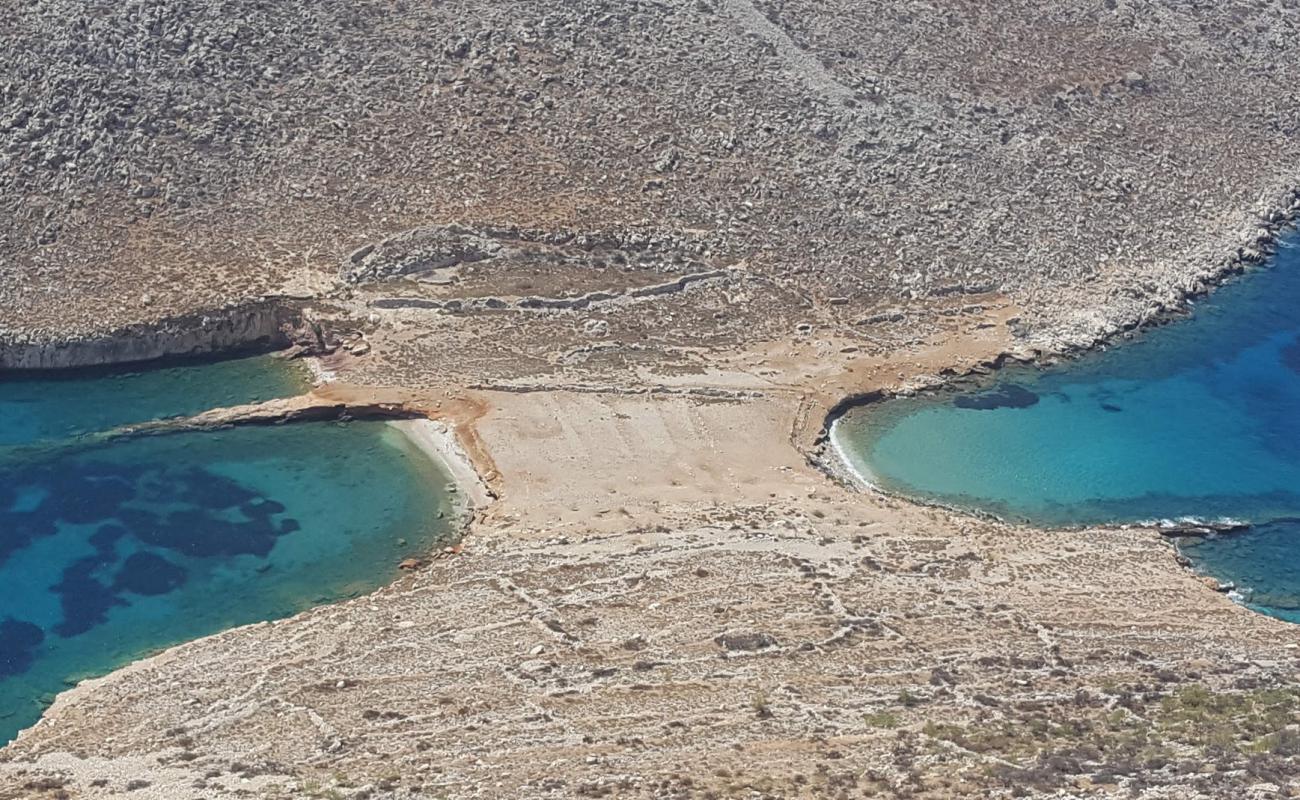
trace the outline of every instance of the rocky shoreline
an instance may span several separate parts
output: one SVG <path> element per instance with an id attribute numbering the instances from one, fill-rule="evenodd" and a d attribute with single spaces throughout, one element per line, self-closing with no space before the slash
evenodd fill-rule
<path id="1" fill-rule="evenodd" d="M 883 403 L 898 397 L 954 391 L 968 386 L 979 388 L 994 381 L 998 372 L 1009 366 L 1050 366 L 1058 360 L 1080 358 L 1105 347 L 1122 344 L 1122 340 L 1146 330 L 1179 321 L 1191 313 L 1194 302 L 1208 296 L 1225 283 L 1267 263 L 1287 236 L 1294 232 L 1300 217 L 1300 186 L 1284 192 L 1274 202 L 1262 205 L 1253 226 L 1242 229 L 1237 238 L 1248 243 L 1229 246 L 1230 254 L 1207 259 L 1216 265 L 1186 278 L 1168 283 L 1148 296 L 1151 303 L 1148 311 L 1129 318 L 1118 312 L 1090 340 L 1075 341 L 1047 330 L 1034 337 L 1048 343 L 1040 347 L 1018 346 L 1006 349 L 963 369 L 943 369 L 936 375 L 918 375 L 898 386 L 873 388 L 869 391 L 848 395 L 831 406 L 815 439 L 818 444 L 825 441 L 834 422 L 855 408 Z"/>
<path id="2" fill-rule="evenodd" d="M 1237 247 L 1218 267 L 1192 282 L 1190 287 L 1178 287 L 1177 301 L 1167 306 L 1158 306 L 1155 314 L 1137 319 L 1131 326 L 1121 326 L 1087 346 L 1068 346 L 1054 352 L 1034 351 L 1031 355 L 1009 350 L 962 370 L 943 370 L 933 379 L 923 379 L 923 386 L 910 385 L 893 389 L 879 389 L 846 397 L 831 408 L 809 454 L 809 463 L 845 486 L 877 492 L 911 503 L 1006 524 L 1016 524 L 989 510 L 968 508 L 891 492 L 866 479 L 852 463 L 842 444 L 835 440 L 836 423 L 853 410 L 880 404 L 902 396 L 951 394 L 969 388 L 979 390 L 995 383 L 1000 372 L 1009 366 L 1037 369 L 1055 365 L 1058 359 L 1077 359 L 1108 346 L 1122 346 L 1125 339 L 1149 329 L 1186 319 L 1195 300 L 1209 295 L 1227 282 L 1269 262 L 1286 238 L 1295 236 L 1296 219 L 1300 217 L 1300 189 L 1292 189 L 1275 204 L 1259 214 L 1257 226 L 1241 236 L 1250 243 Z M 1179 551 L 1178 539 L 1247 533 L 1254 525 L 1233 520 L 1209 521 L 1190 518 L 1176 521 L 1163 520 L 1122 526 L 1128 528 L 1153 530 L 1162 537 L 1175 542 L 1172 553 L 1177 564 L 1201 578 L 1207 587 L 1221 593 L 1230 592 L 1234 585 L 1205 575 Z M 1098 525 L 1061 526 L 1061 530 L 1094 530 Z"/>
<path id="3" fill-rule="evenodd" d="M 540 689 L 548 693 L 572 691 L 573 680 L 582 691 L 608 698 L 610 691 L 623 692 L 617 677 L 623 666 L 636 676 L 637 686 L 675 686 L 668 674 L 660 675 L 655 661 L 677 664 L 675 651 L 663 651 L 664 644 L 642 644 L 645 634 L 628 639 L 628 629 L 600 633 L 590 644 L 571 645 L 583 642 L 588 635 L 566 609 L 589 601 L 579 599 L 581 594 L 568 594 L 563 602 L 549 599 L 561 592 L 580 592 L 581 584 L 572 584 L 572 574 L 608 561 L 619 585 L 626 583 L 628 574 L 660 574 L 667 568 L 672 570 L 671 600 L 658 590 L 640 604 L 651 607 L 668 602 L 679 605 L 681 597 L 692 597 L 701 583 L 717 580 L 732 571 L 770 574 L 776 563 L 768 563 L 763 558 L 764 548 L 774 548 L 773 557 L 801 564 L 819 579 L 828 596 L 819 601 L 835 611 L 835 621 L 826 631 L 802 632 L 799 609 L 791 619 L 730 623 L 710 634 L 719 644 L 730 668 L 761 686 L 772 680 L 795 681 L 794 675 L 780 677 L 785 666 L 796 667 L 806 682 L 807 668 L 792 661 L 799 653 L 818 654 L 816 663 L 834 664 L 841 647 L 850 656 L 859 643 L 877 642 L 876 646 L 907 637 L 935 635 L 926 628 L 916 628 L 906 618 L 887 609 L 897 607 L 925 608 L 924 596 L 918 599 L 909 583 L 923 562 L 935 563 L 930 548 L 935 540 L 935 524 L 943 530 L 944 547 L 954 550 L 944 558 L 944 575 L 927 591 L 973 591 L 977 597 L 987 597 L 976 605 L 986 607 L 1007 600 L 996 588 L 1003 579 L 992 575 L 971 584 L 967 562 L 992 565 L 1008 557 L 1005 552 L 987 550 L 990 537 L 999 541 L 1006 536 L 1010 547 L 1028 547 L 1030 554 L 1044 552 L 1054 538 L 1050 532 L 1010 527 L 964 514 L 958 516 L 906 503 L 898 511 L 886 511 L 866 494 L 840 492 L 834 484 L 827 484 L 822 473 L 801 476 L 792 464 L 773 474 L 773 468 L 747 457 L 730 456 L 715 449 L 715 441 L 728 441 L 722 431 L 745 430 L 747 439 L 770 442 L 769 450 L 785 451 L 781 423 L 775 429 L 759 427 L 745 409 L 777 401 L 780 392 L 733 392 L 724 396 L 661 395 L 653 392 L 631 393 L 582 391 L 582 387 L 521 392 L 486 388 L 472 391 L 488 397 L 498 411 L 494 423 L 485 428 L 476 422 L 481 412 L 458 416 L 451 403 L 451 394 L 427 393 L 408 397 L 403 390 L 361 392 L 357 396 L 348 396 L 353 389 L 332 383 L 318 388 L 319 398 L 301 398 L 221 411 L 187 420 L 161 423 L 154 432 L 163 433 L 168 429 L 206 427 L 233 423 L 265 423 L 297 418 L 336 417 L 342 413 L 416 419 L 435 415 L 432 412 L 440 407 L 457 431 L 477 429 L 476 437 L 485 433 L 498 459 L 528 448 L 530 436 L 522 431 L 536 431 L 538 423 L 521 420 L 522 431 L 501 430 L 500 424 L 541 410 L 542 420 L 554 414 L 578 428 L 596 424 L 597 420 L 562 410 L 550 411 L 550 405 L 567 396 L 570 403 L 615 403 L 614 419 L 630 418 L 634 430 L 654 430 L 660 407 L 676 404 L 692 409 L 691 445 L 708 454 L 703 464 L 725 463 L 728 470 L 745 469 L 736 487 L 754 484 L 753 496 L 736 501 L 746 525 L 736 525 L 734 515 L 715 519 L 698 509 L 685 517 L 690 525 L 705 526 L 686 535 L 664 534 L 654 544 L 646 544 L 645 531 L 657 529 L 645 509 L 623 510 L 648 526 L 641 533 L 617 534 L 611 538 L 591 537 L 588 533 L 572 539 L 556 533 L 556 508 L 573 506 L 582 520 L 597 520 L 602 513 L 584 505 L 583 495 L 559 491 L 555 499 L 559 507 L 534 507 L 542 487 L 571 471 L 564 464 L 589 464 L 582 472 L 596 479 L 607 470 L 600 466 L 600 459 L 609 458 L 606 442 L 619 438 L 594 435 L 587 448 L 573 454 L 544 440 L 535 444 L 540 449 L 532 462 L 504 465 L 508 477 L 501 489 L 490 490 L 495 494 L 503 490 L 503 497 L 491 505 L 473 505 L 474 513 L 466 515 L 467 534 L 464 547 L 478 552 L 468 557 L 458 547 L 427 562 L 404 565 L 405 576 L 391 587 L 339 607 L 320 608 L 272 625 L 249 626 L 168 650 L 165 654 L 141 661 L 104 678 L 89 681 L 61 695 L 45 721 L 27 732 L 7 750 L 8 763 L 0 759 L 0 787 L 8 782 L 16 786 L 34 785 L 32 781 L 51 780 L 50 786 L 91 787 L 87 797 L 112 796 L 95 792 L 95 784 L 118 788 L 141 781 L 157 788 L 159 798 L 231 797 L 237 790 L 226 777 L 245 776 L 241 785 L 255 786 L 272 797 L 300 795 L 316 789 L 311 770 L 260 762 L 252 766 L 238 767 L 208 741 L 204 730 L 227 730 L 229 725 L 242 723 L 213 722 L 215 729 L 189 722 L 191 711 L 158 707 L 157 686 L 167 685 L 169 694 L 187 696 L 200 690 L 194 681 L 215 680 L 217 676 L 201 677 L 189 665 L 204 665 L 212 658 L 226 658 L 227 653 L 248 650 L 235 643 L 252 638 L 259 643 L 252 650 L 263 654 L 229 673 L 243 675 L 245 681 L 258 683 L 262 675 L 276 674 L 275 682 L 300 674 L 309 686 L 327 686 L 340 696 L 364 691 L 365 700 L 349 700 L 349 709 L 363 708 L 362 722 L 348 722 L 339 717 L 339 711 L 320 711 L 327 720 L 322 747 L 343 759 L 340 769 L 365 775 L 354 783 L 323 784 L 340 786 L 339 797 L 416 797 L 414 794 L 384 790 L 385 778 L 369 775 L 373 762 L 358 758 L 343 741 L 341 731 L 349 731 L 349 736 L 365 735 L 374 720 L 391 720 L 400 727 L 405 709 L 418 706 L 435 689 L 421 688 L 418 695 L 400 701 L 385 699 L 384 660 L 395 656 L 366 657 L 380 671 L 372 676 L 367 666 L 331 664 L 326 672 L 318 674 L 315 661 L 304 665 L 284 650 L 294 629 L 337 638 L 337 631 L 349 631 L 331 647 L 351 646 L 364 636 L 365 648 L 373 648 L 373 653 L 397 654 L 410 650 L 417 662 L 395 668 L 400 675 L 416 670 L 415 664 L 446 658 L 440 649 L 437 656 L 425 653 L 429 647 L 441 647 L 439 634 L 424 633 L 417 620 L 443 628 L 446 623 L 434 623 L 424 606 L 432 602 L 436 619 L 444 619 L 446 608 L 470 608 L 468 596 L 461 596 L 462 591 L 494 597 L 498 590 L 527 610 L 529 629 L 541 632 L 541 640 L 526 638 L 520 649 L 524 660 L 509 668 L 524 674 L 546 676 L 555 670 L 562 679 L 543 677 Z M 98 720 L 97 700 L 112 693 L 119 699 L 115 703 L 128 702 L 132 709 L 147 707 L 151 719 L 169 729 L 184 731 L 186 752 L 196 753 L 194 767 L 209 777 L 198 781 L 190 768 L 165 756 L 158 764 L 130 761 L 119 754 L 106 759 L 65 755 L 43 756 L 50 738 L 75 729 L 93 737 L 109 723 Z M 452 640 L 459 653 L 457 668 L 468 672 L 484 697 L 513 697 L 507 690 L 479 672 L 481 666 L 512 658 L 511 647 L 493 639 L 482 644 L 487 650 L 476 649 L 467 656 L 462 649 L 472 642 L 478 648 L 482 631 L 516 625 L 511 611 L 517 605 L 491 606 L 491 616 L 484 618 L 480 607 L 456 625 Z M 1084 548 L 1105 550 L 1122 543 L 1131 558 L 1142 558 L 1146 592 L 1157 587 L 1182 609 L 1188 602 L 1197 602 L 1200 613 L 1227 614 L 1212 604 L 1190 600 L 1199 589 L 1180 586 L 1153 561 L 1158 556 L 1167 562 L 1160 536 L 1098 530 Z M 925 716 L 936 713 L 928 709 L 948 707 L 943 691 L 944 680 L 969 680 L 971 671 L 956 664 L 934 668 L 944 670 L 937 685 L 933 671 L 901 683 L 900 696 L 925 697 Z M 1061 620 L 1053 622 L 1053 638 L 1065 636 L 1073 642 L 1066 656 L 1053 649 L 1044 661 L 1030 649 L 1010 663 L 1038 665 L 1022 680 L 1044 680 L 1048 663 L 1071 664 L 1083 657 L 1087 631 L 1064 633 Z M 779 721 L 782 736 L 798 740 L 813 734 L 790 726 L 803 714 L 783 696 L 753 702 L 761 721 L 765 712 Z M 685 441 L 670 443 L 662 459 L 635 449 L 627 453 L 637 476 L 649 465 L 683 459 Z M 457 748 L 439 750 L 447 758 L 448 781 L 478 780 L 482 778 L 476 767 L 461 763 Z M 873 700 L 867 706 L 855 706 L 855 716 L 896 715 L 906 721 L 913 712 L 905 704 L 900 710 L 889 710 L 889 701 Z M 916 540 L 912 564 L 881 565 L 899 557 L 886 542 Z M 726 423 L 702 434 L 695 429 L 699 415 L 712 408 Z M 632 642 L 625 650 L 621 646 L 591 662 L 590 650 L 603 640 Z M 881 541 L 879 533 L 863 538 L 862 530 L 848 521 L 864 514 L 870 531 L 884 525 L 889 538 Z M 653 483 L 647 486 L 658 509 L 660 498 L 671 497 L 674 490 L 668 483 Z M 872 571 L 862 575 L 841 575 L 841 564 L 852 553 L 853 561 Z M 638 653 L 643 646 L 652 648 L 653 658 L 623 665 L 619 653 Z M 473 463 L 477 460 L 467 447 L 462 450 L 476 475 L 496 475 L 496 467 Z M 412 759 L 422 758 L 422 750 L 401 757 L 401 773 L 411 782 Z M 1266 623 L 1233 618 L 1238 631 L 1270 629 Z M 706 568 L 691 554 L 700 547 L 718 548 Z M 560 582 L 548 589 L 532 585 L 556 568 Z M 721 584 L 704 591 L 704 597 L 726 598 L 732 590 Z M 745 737 L 763 730 L 739 719 L 728 731 L 746 731 Z M 1144 631 L 1133 641 L 1144 652 L 1158 648 Z M 861 742 L 875 742 L 881 731 L 869 727 L 856 735 Z M 902 593 L 891 601 L 880 601 L 881 581 L 892 587 L 889 591 Z M 674 648 L 691 648 L 695 634 L 683 631 L 673 635 L 684 638 Z M 522 780 L 529 772 L 516 764 L 508 768 L 511 780 Z M 263 720 L 265 713 L 275 713 L 270 705 L 251 712 L 248 720 Z M 775 531 L 790 530 L 780 545 L 765 531 L 769 526 Z M 798 498 L 768 499 L 786 485 Z M 537 555 L 529 555 L 530 542 L 540 539 L 548 544 Z M 448 784 L 431 775 L 423 785 L 448 790 Z M 845 597 L 859 595 L 868 586 L 871 593 L 843 606 Z M 972 618 L 966 624 L 977 626 L 990 624 L 984 616 Z M 525 705 L 553 702 L 529 694 Z M 761 652 L 746 651 L 749 642 L 762 642 Z M 277 744 L 268 753 L 293 750 L 292 746 Z M 885 602 L 884 612 L 863 612 L 879 603 Z M 460 726 L 454 722 L 446 730 L 460 738 Z M 890 723 L 921 730 L 921 722 Z M 677 612 L 681 619 L 697 619 L 701 614 Z M 542 668 L 539 664 L 566 664 L 576 658 L 575 665 Z M 1025 703 L 1043 703 L 1037 694 L 1028 695 Z M 382 358 L 387 348 L 379 341 L 375 353 Z M 129 777 L 121 771 L 128 762 L 136 777 Z M 881 771 L 882 786 L 896 779 Z M 621 602 L 601 607 L 608 616 Z M 165 739 L 142 746 L 169 747 Z M 746 526 L 759 526 L 752 535 L 743 534 Z M 571 777 L 583 773 L 584 768 L 564 772 Z M 832 505 L 824 507 L 820 498 L 829 495 Z M 640 736 L 654 737 L 651 730 L 638 730 Z M 635 541 L 622 545 L 622 536 L 633 536 Z M 709 678 L 694 678 L 700 685 L 709 685 Z M 942 714 L 963 714 L 956 706 Z M 979 654 L 982 659 L 998 659 L 996 654 Z M 385 710 L 394 702 L 404 711 Z M 294 665 L 281 671 L 285 657 Z M 942 742 L 933 731 L 923 736 Z M 241 740 L 231 740 L 236 748 L 245 748 Z M 587 531 L 585 522 L 570 530 Z M 541 477 L 541 482 L 529 483 L 533 474 Z M 884 507 L 897 505 L 884 496 Z M 627 625 L 644 625 L 635 617 Z M 637 415 L 652 412 L 652 416 L 639 420 Z M 776 484 L 764 484 L 775 473 Z M 1211 591 L 1204 594 L 1227 603 Z M 504 701 L 508 706 L 519 702 L 517 698 Z M 982 532 L 972 539 L 968 529 Z M 521 720 L 519 730 L 532 729 Z M 1063 671 L 1061 666 L 1052 667 L 1053 674 Z M 594 758 L 616 758 L 612 753 Z M 759 658 L 772 660 L 765 667 Z M 147 433 L 149 426 L 132 434 Z M 606 496 L 605 488 L 593 493 Z M 287 794 L 276 794 L 279 785 Z M 502 571 L 502 564 L 516 564 Z M 591 786 L 601 785 L 593 776 Z M 715 572 L 718 563 L 728 565 Z M 765 689 L 755 696 L 767 697 Z M 1189 587 L 1200 587 L 1194 579 Z M 799 636 L 809 637 L 802 645 Z M 1115 664 L 1124 664 L 1122 659 L 1114 659 Z M 490 719 L 499 719 L 499 710 Z M 257 741 L 267 741 L 257 733 Z M 70 720 L 81 720 L 70 727 Z"/>
<path id="4" fill-rule="evenodd" d="M 1218 265 L 1189 279 L 1164 286 L 1168 301 L 1153 300 L 1152 311 L 1130 320 L 1119 319 L 1087 344 L 1058 340 L 1047 349 L 1008 348 L 959 369 L 943 368 L 935 375 L 921 374 L 892 386 L 881 386 L 842 397 L 827 409 L 807 451 L 809 463 L 840 484 L 877 491 L 884 491 L 862 477 L 832 440 L 835 423 L 855 409 L 878 405 L 900 397 L 955 392 L 967 388 L 978 389 L 993 384 L 1002 370 L 1010 366 L 1040 368 L 1053 365 L 1060 359 L 1079 359 L 1105 347 L 1123 344 L 1121 340 L 1186 318 L 1196 300 L 1207 297 L 1223 284 L 1267 263 L 1288 234 L 1293 234 L 1300 216 L 1300 186 L 1289 190 L 1258 212 L 1256 226 L 1242 230 L 1238 238 L 1249 243 L 1232 246 L 1232 252 L 1215 260 Z M 985 517 L 981 512 L 954 508 L 906 497 L 907 501 Z M 990 513 L 987 518 L 999 519 Z"/>
<path id="5" fill-rule="evenodd" d="M 1143 329 L 1167 324 L 1186 316 L 1195 300 L 1207 296 L 1226 281 L 1268 262 L 1288 233 L 1293 231 L 1300 216 L 1300 186 L 1294 186 L 1256 204 L 1247 224 L 1236 230 L 1235 241 L 1227 244 L 1228 254 L 1224 255 L 1222 242 L 1208 242 L 1197 249 L 1200 256 L 1196 259 L 1209 266 L 1189 275 L 1173 276 L 1142 296 L 1148 307 L 1135 313 L 1130 309 L 1112 311 L 1107 320 L 1098 325 L 1096 333 L 1082 337 L 1061 336 L 1047 329 L 1032 336 L 1043 345 L 1003 354 L 986 366 L 993 370 L 1001 367 L 1007 358 L 1018 362 L 1039 361 L 1063 357 L 1072 358 L 1114 343 Z"/>
<path id="6" fill-rule="evenodd" d="M 31 340 L 26 336 L 0 333 L 0 371 L 51 371 L 130 364 L 177 358 L 198 358 L 245 352 L 263 352 L 288 348 L 299 338 L 295 333 L 302 325 L 301 303 L 267 299 L 232 307 L 165 318 L 156 322 L 138 323 L 91 337 Z"/>

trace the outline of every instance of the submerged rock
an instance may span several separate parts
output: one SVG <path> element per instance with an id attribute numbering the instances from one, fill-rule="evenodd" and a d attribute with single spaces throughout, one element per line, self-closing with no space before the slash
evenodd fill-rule
<path id="1" fill-rule="evenodd" d="M 41 628 L 29 622 L 7 617 L 0 623 L 0 676 L 16 675 L 27 671 L 33 661 L 35 648 L 44 641 L 45 635 Z"/>
<path id="2" fill-rule="evenodd" d="M 127 559 L 115 579 L 113 588 L 118 591 L 128 591 L 147 596 L 164 595 L 184 585 L 187 577 L 186 570 L 162 557 L 152 553 L 140 552 L 132 555 Z"/>
<path id="3" fill-rule="evenodd" d="M 55 507 L 60 518 L 71 523 L 91 523 L 112 517 L 122 503 L 132 498 L 136 492 L 130 482 L 118 477 L 91 477 L 75 474 L 50 484 L 51 495 L 49 502 Z"/>
<path id="4" fill-rule="evenodd" d="M 276 514 L 282 513 L 286 510 L 284 505 L 274 500 L 268 499 L 262 499 L 245 504 L 240 507 L 241 512 L 250 519 L 263 518 Z"/>
<path id="5" fill-rule="evenodd" d="M 230 479 L 200 468 L 191 468 L 178 477 L 183 486 L 178 499 L 195 506 L 214 509 L 222 509 L 245 505 L 258 498 L 257 493 Z"/>
<path id="6" fill-rule="evenodd" d="M 88 540 L 102 556 L 111 554 L 117 541 L 130 533 L 126 529 L 119 525 L 114 524 L 102 525 Z"/>
<path id="7" fill-rule="evenodd" d="M 69 638 L 82 634 L 106 622 L 109 609 L 126 604 L 115 592 L 94 577 L 94 572 L 102 566 L 103 560 L 98 555 L 76 561 L 64 570 L 62 580 L 51 589 L 60 596 L 63 619 L 54 629 L 60 637 Z"/>
<path id="8" fill-rule="evenodd" d="M 52 535 L 57 532 L 56 519 L 47 514 L 45 508 L 28 512 L 12 512 L 0 513 L 0 564 L 4 563 L 11 554 L 28 546 L 34 539 Z"/>
<path id="9" fill-rule="evenodd" d="M 978 410 L 992 410 L 1002 408 L 1023 408 L 1032 406 L 1038 403 L 1040 398 L 1037 394 L 1016 384 L 1008 384 L 977 394 L 959 395 L 953 399 L 953 405 L 959 408 Z"/>

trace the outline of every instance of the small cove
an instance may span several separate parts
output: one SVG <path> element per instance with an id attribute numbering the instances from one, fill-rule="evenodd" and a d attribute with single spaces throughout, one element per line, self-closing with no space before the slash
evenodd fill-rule
<path id="1" fill-rule="evenodd" d="M 288 616 L 308 607 L 370 592 L 392 579 L 402 558 L 422 555 L 451 533 L 455 508 L 445 490 L 449 477 L 393 427 L 382 422 L 312 423 L 245 427 L 134 438 L 78 449 L 57 446 L 71 439 L 124 424 L 301 393 L 306 376 L 279 359 L 257 357 L 136 371 L 99 371 L 53 376 L 0 378 L 0 446 L 24 445 L 22 457 L 0 455 L 0 681 L 0 744 L 35 722 L 53 696 L 79 679 L 101 674 L 158 649 L 238 625 Z"/>
<path id="2" fill-rule="evenodd" d="M 1254 524 L 1248 532 L 1181 540 L 1180 549 L 1201 571 L 1236 584 L 1248 606 L 1300 623 L 1300 313 L 1300 254 L 1290 238 L 1269 266 L 1230 282 L 1199 303 L 1191 317 L 1140 333 L 1134 340 L 1049 368 L 1021 366 L 1002 369 L 987 386 L 958 388 L 856 408 L 836 422 L 832 434 L 838 449 L 859 473 L 883 489 L 916 499 L 1048 527 L 1120 524 L 1184 518 L 1241 520 Z"/>

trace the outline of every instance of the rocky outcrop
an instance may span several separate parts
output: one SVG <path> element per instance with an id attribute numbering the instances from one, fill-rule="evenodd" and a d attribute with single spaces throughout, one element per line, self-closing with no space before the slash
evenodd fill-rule
<path id="1" fill-rule="evenodd" d="M 652 235 L 623 231 L 596 233 L 559 230 L 549 231 L 446 224 L 425 226 L 404 231 L 379 241 L 363 245 L 350 253 L 341 263 L 340 276 L 347 283 L 358 284 L 426 274 L 463 265 L 497 260 L 521 264 L 553 265 L 566 264 L 587 268 L 608 264 L 680 268 L 701 266 L 709 248 L 701 242 L 671 234 Z"/>
<path id="2" fill-rule="evenodd" d="M 293 333 L 298 323 L 299 309 L 272 301 L 211 312 L 174 317 L 151 324 L 138 324 L 122 328 L 102 337 L 34 340 L 21 336 L 10 338 L 0 332 L 0 370 L 52 370 L 148 361 L 162 358 L 199 356 L 244 350 L 268 350 L 289 346 L 298 337 Z"/>
<path id="3" fill-rule="evenodd" d="M 370 419 L 388 420 L 425 418 L 428 412 L 406 403 L 378 398 L 343 399 L 309 393 L 302 395 L 216 409 L 186 417 L 155 420 L 121 427 L 99 434 L 96 438 L 100 442 L 146 435 L 158 435 L 216 429 L 240 425 L 262 425 L 333 420 Z"/>
<path id="4" fill-rule="evenodd" d="M 589 292 L 575 297 L 539 297 L 535 296 L 513 297 L 454 298 L 443 300 L 420 298 L 379 298 L 370 302 L 370 307 L 382 309 L 422 309 L 439 310 L 455 313 L 502 310 L 541 311 L 566 311 L 583 310 L 618 301 L 625 302 L 660 297 L 680 292 L 695 284 L 732 278 L 734 272 L 728 268 L 688 274 L 667 282 L 625 290 L 615 289 Z"/>
<path id="5" fill-rule="evenodd" d="M 399 277 L 410 274 L 432 271 L 491 258 L 501 251 L 502 243 L 490 237 L 458 225 L 437 225 L 417 228 L 400 233 L 375 244 L 367 244 L 352 252 L 341 266 L 342 278 L 353 283 Z"/>

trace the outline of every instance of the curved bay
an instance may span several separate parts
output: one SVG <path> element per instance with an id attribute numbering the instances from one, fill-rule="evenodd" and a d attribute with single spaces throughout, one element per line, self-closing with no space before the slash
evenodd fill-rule
<path id="1" fill-rule="evenodd" d="M 242 624 L 285 616 L 320 603 L 368 592 L 390 580 L 402 558 L 423 553 L 448 532 L 447 477 L 393 428 L 377 421 L 249 427 L 139 438 L 84 448 L 51 448 L 50 458 L 0 459 L 0 667 L 0 743 L 34 722 L 53 695 L 77 679 L 102 673 L 159 648 Z M 0 427 L 0 443 L 42 441 L 107 426 L 295 393 L 302 382 L 277 361 L 254 359 L 149 372 L 40 380 L 0 381 L 0 415 L 19 408 Z M 99 391 L 99 404 L 86 398 Z"/>
<path id="2" fill-rule="evenodd" d="M 1188 318 L 1144 333 L 1132 341 L 1047 370 L 1019 367 L 1004 370 L 988 388 L 898 400 L 854 410 L 836 424 L 836 440 L 850 461 L 879 486 L 908 496 L 1047 526 L 1135 522 L 1166 518 L 1231 518 L 1262 523 L 1300 516 L 1300 316 L 1293 311 L 1300 300 L 1300 251 L 1285 245 L 1272 266 L 1221 287 Z M 1282 522 L 1185 548 L 1204 571 L 1248 585 L 1255 607 L 1290 619 L 1294 613 L 1260 599 L 1300 595 L 1300 536 L 1290 535 L 1296 524 Z"/>

